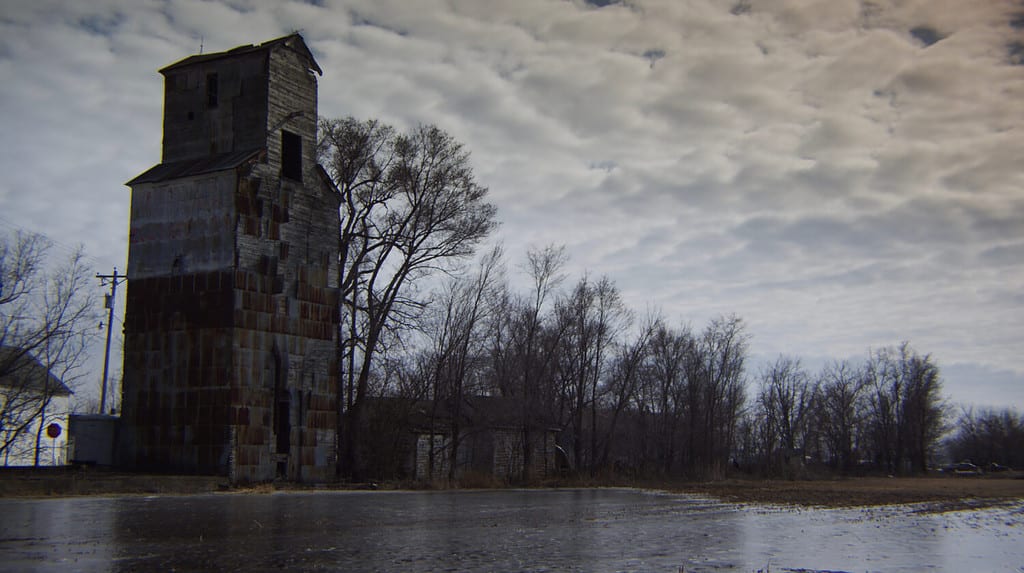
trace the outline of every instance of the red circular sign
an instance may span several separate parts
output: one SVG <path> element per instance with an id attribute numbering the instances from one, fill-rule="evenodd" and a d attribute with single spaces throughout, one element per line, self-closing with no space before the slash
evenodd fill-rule
<path id="1" fill-rule="evenodd" d="M 61 435 L 62 429 L 60 425 L 56 423 L 51 423 L 47 428 L 46 432 L 48 437 L 52 439 L 55 439 Z"/>

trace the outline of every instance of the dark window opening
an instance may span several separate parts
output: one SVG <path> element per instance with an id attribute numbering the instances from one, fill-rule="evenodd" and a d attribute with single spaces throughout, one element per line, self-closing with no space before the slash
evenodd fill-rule
<path id="1" fill-rule="evenodd" d="M 282 176 L 286 178 L 298 181 L 302 181 L 302 141 L 299 135 L 286 131 L 282 131 L 281 144 L 281 152 Z"/>
<path id="2" fill-rule="evenodd" d="M 275 401 L 273 413 L 273 421 L 276 438 L 276 454 L 290 454 L 291 411 L 290 406 L 290 394 L 285 384 L 285 374 L 281 357 L 276 348 L 273 348 L 273 368 Z"/>
<path id="3" fill-rule="evenodd" d="M 210 108 L 216 108 L 218 105 L 218 77 L 217 73 L 209 73 L 206 77 L 207 107 Z"/>
<path id="4" fill-rule="evenodd" d="M 277 398 L 276 409 L 277 414 L 275 431 L 276 437 L 276 454 L 286 454 L 290 453 L 290 434 L 291 430 L 290 411 L 290 401 L 286 390 L 279 393 Z"/>

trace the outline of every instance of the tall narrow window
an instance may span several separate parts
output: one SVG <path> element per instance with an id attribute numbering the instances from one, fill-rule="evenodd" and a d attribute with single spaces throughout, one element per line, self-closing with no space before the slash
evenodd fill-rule
<path id="1" fill-rule="evenodd" d="M 282 129 L 281 146 L 281 160 L 282 170 L 281 172 L 283 177 L 299 181 L 302 181 L 302 141 L 299 135 L 283 130 Z"/>
<path id="2" fill-rule="evenodd" d="M 218 77 L 217 73 L 208 73 L 206 79 L 207 107 L 211 109 L 218 107 L 218 92 L 219 88 L 218 83 Z"/>

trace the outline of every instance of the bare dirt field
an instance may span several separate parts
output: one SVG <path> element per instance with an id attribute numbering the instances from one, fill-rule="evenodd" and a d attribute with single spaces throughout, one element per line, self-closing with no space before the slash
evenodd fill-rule
<path id="1" fill-rule="evenodd" d="M 1014 500 L 1024 500 L 1024 480 L 1016 476 L 974 476 L 970 477 L 944 476 L 899 478 L 877 477 L 805 481 L 726 480 L 714 482 L 685 484 L 667 488 L 672 491 L 702 494 L 728 501 L 827 507 L 849 507 L 920 503 L 930 503 L 933 510 L 941 511 L 992 506 Z"/>

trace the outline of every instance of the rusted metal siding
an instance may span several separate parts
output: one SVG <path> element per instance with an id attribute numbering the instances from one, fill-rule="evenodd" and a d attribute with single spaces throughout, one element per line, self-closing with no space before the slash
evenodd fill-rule
<path id="1" fill-rule="evenodd" d="M 245 479 L 266 480 L 264 456 L 271 455 L 275 470 L 294 480 L 317 481 L 333 478 L 337 421 L 337 234 L 339 225 L 337 200 L 323 194 L 313 173 L 316 126 L 316 82 L 302 53 L 283 47 L 269 53 L 269 77 L 267 161 L 255 166 L 250 177 L 241 181 L 237 190 L 236 267 L 247 276 L 244 290 L 239 284 L 241 303 L 236 305 L 236 329 L 239 367 L 250 372 L 263 372 L 263 381 L 240 388 L 243 403 L 253 403 L 259 422 L 270 436 L 271 445 L 281 443 L 279 417 L 288 416 L 288 455 L 284 460 L 275 448 L 269 455 L 259 437 L 238 433 L 236 472 Z M 286 129 L 302 137 L 303 182 L 281 178 L 281 129 Z M 271 404 L 265 401 L 269 390 Z M 279 411 L 285 403 L 288 412 Z"/>
<path id="2" fill-rule="evenodd" d="M 126 313 L 123 455 L 128 465 L 185 472 L 226 475 L 235 481 L 263 481 L 280 477 L 307 482 L 334 479 L 337 418 L 337 203 L 313 175 L 317 86 L 302 53 L 280 43 L 262 56 L 268 63 L 261 111 L 237 110 L 236 116 L 275 118 L 302 136 L 304 182 L 281 178 L 280 133 L 268 130 L 270 118 L 261 123 L 264 160 L 211 174 L 134 185 L 129 260 L 128 307 Z M 245 77 L 252 68 L 253 53 L 201 62 L 203 71 L 216 63 L 218 78 Z M 206 137 L 209 133 L 190 133 L 188 125 L 171 138 Z M 168 76 L 191 73 L 189 65 L 167 71 Z M 176 153 L 191 154 L 189 144 L 173 144 Z M 168 113 L 177 113 L 182 104 L 167 105 Z"/>
<path id="3" fill-rule="evenodd" d="M 231 384 L 231 329 L 233 324 L 234 194 L 236 175 L 231 170 L 133 187 L 130 226 L 125 345 L 122 448 L 132 452 L 129 465 L 166 471 L 225 475 L 229 456 L 226 440 L 227 431 L 221 421 L 229 416 L 228 401 Z"/>

